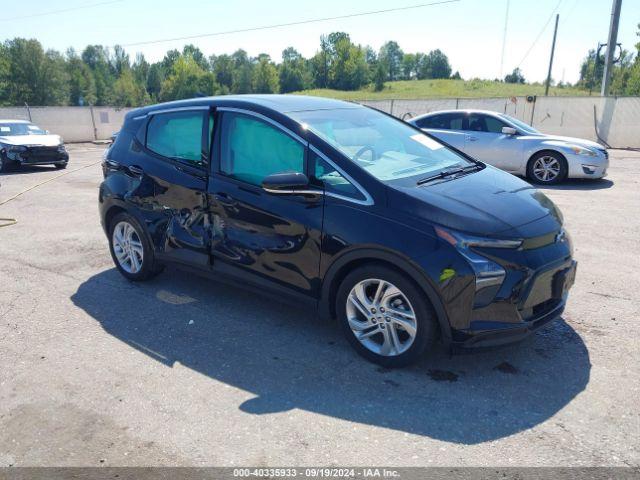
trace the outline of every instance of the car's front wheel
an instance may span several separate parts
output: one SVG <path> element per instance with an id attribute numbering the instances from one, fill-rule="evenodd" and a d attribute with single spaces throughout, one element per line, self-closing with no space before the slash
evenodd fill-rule
<path id="1" fill-rule="evenodd" d="M 336 310 L 344 333 L 350 343 L 360 355 L 373 362 L 386 367 L 402 367 L 415 362 L 433 345 L 437 337 L 438 328 L 436 319 L 432 309 L 424 294 L 408 277 L 397 271 L 381 265 L 373 264 L 361 267 L 348 274 L 340 286 L 336 298 Z"/>
<path id="2" fill-rule="evenodd" d="M 127 213 L 119 213 L 112 220 L 110 224 L 109 237 L 110 251 L 114 262 L 120 273 L 130 280 L 135 281 L 147 280 L 160 273 L 163 267 L 156 262 L 153 250 L 142 227 L 136 219 Z"/>
<path id="3" fill-rule="evenodd" d="M 541 152 L 533 156 L 529 161 L 527 167 L 527 175 L 530 180 L 539 184 L 556 184 L 561 182 L 568 176 L 568 167 L 565 158 L 557 152 L 548 151 L 546 152 Z"/>
<path id="4" fill-rule="evenodd" d="M 58 169 L 66 169 L 68 164 L 68 162 L 61 162 L 63 163 L 58 163 L 54 164 L 55 168 Z"/>

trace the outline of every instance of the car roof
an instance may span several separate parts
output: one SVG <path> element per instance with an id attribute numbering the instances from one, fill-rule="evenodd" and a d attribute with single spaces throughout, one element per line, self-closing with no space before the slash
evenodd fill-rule
<path id="1" fill-rule="evenodd" d="M 283 114 L 299 111 L 320 110 L 355 108 L 365 108 L 360 105 L 349 102 L 321 97 L 298 95 L 274 94 L 250 94 L 246 95 L 231 95 L 208 97 L 201 97 L 164 103 L 142 108 L 135 111 L 135 115 L 143 115 L 147 113 L 159 110 L 170 109 L 193 106 L 210 105 L 221 105 L 227 103 L 245 103 L 248 105 L 256 105 L 276 111 Z"/>
<path id="2" fill-rule="evenodd" d="M 7 119 L 0 119 L 0 123 L 7 123 L 26 124 L 31 124 L 32 122 L 25 120 Z"/>
<path id="3" fill-rule="evenodd" d="M 446 110 L 441 110 L 429 112 L 412 118 L 412 120 L 420 119 L 437 115 L 452 113 L 459 113 L 468 114 L 473 113 L 484 114 L 494 116 L 501 116 L 501 113 L 495 111 L 476 109 L 448 109 Z"/>

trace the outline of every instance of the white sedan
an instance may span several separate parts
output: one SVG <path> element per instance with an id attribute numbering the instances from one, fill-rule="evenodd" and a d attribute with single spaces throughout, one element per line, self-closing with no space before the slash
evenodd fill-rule
<path id="1" fill-rule="evenodd" d="M 433 112 L 410 119 L 410 123 L 474 158 L 514 174 L 528 177 L 531 181 L 542 184 L 556 184 L 567 178 L 587 178 L 596 179 L 605 177 L 609 163 L 607 150 L 598 143 L 582 139 L 544 134 L 524 123 L 508 115 L 490 111 L 472 110 L 453 110 Z"/>

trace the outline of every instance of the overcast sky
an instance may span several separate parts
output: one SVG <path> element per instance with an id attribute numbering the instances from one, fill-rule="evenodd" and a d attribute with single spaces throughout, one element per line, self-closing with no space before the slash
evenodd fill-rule
<path id="1" fill-rule="evenodd" d="M 194 43 L 208 55 L 232 52 L 241 47 L 253 56 L 263 52 L 279 60 L 283 49 L 292 45 L 307 57 L 317 52 L 320 34 L 336 31 L 348 32 L 354 42 L 378 49 L 387 40 L 396 40 L 405 52 L 428 51 L 439 47 L 448 55 L 454 70 L 459 70 L 464 78 L 494 78 L 504 74 L 520 64 L 527 81 L 541 81 L 546 77 L 553 27 L 551 20 L 528 56 L 523 58 L 559 3 L 560 21 L 553 75 L 554 79 L 575 82 L 578 78 L 580 62 L 590 48 L 595 48 L 598 42 L 606 42 L 611 10 L 611 0 L 510 0 L 504 64 L 502 73 L 500 67 L 507 0 L 460 0 L 459 2 L 395 12 L 245 33 L 127 47 L 131 56 L 140 51 L 151 61 L 160 60 L 168 49 L 180 48 L 186 43 Z M 125 44 L 283 23 L 427 3 L 435 0 L 327 0 L 308 2 L 297 0 L 262 1 L 256 0 L 123 0 L 105 4 L 108 0 L 32 0 L 24 2 L 3 1 L 0 10 L 0 36 L 6 39 L 18 36 L 39 39 L 45 47 L 63 51 L 72 46 L 78 50 L 89 44 Z M 635 34 L 640 20 L 640 0 L 623 0 L 618 41 L 630 50 L 640 39 Z M 41 16 L 32 15 L 89 5 L 93 7 Z"/>

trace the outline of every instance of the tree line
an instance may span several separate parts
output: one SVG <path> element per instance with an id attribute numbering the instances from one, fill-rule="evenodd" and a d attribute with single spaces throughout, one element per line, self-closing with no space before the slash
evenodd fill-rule
<path id="1" fill-rule="evenodd" d="M 371 84 L 374 90 L 382 90 L 386 81 L 451 77 L 452 69 L 446 54 L 437 49 L 427 53 L 404 53 L 396 41 L 388 41 L 377 53 L 372 47 L 354 44 L 346 32 L 335 32 L 321 37 L 319 50 L 312 58 L 304 58 L 293 46 L 285 49 L 278 63 L 265 53 L 252 58 L 242 49 L 231 54 L 213 55 L 208 57 L 195 45 L 187 45 L 181 50 L 169 50 L 161 61 L 150 64 L 141 53 L 132 60 L 122 46 L 111 48 L 100 45 L 89 45 L 80 53 L 71 48 L 63 54 L 55 50 L 47 50 L 35 39 L 14 38 L 0 44 L 0 105 L 111 105 L 121 107 L 134 107 L 156 102 L 188 98 L 200 95 L 215 95 L 253 93 L 286 93 L 313 88 L 329 88 L 341 90 L 356 90 Z M 461 78 L 456 71 L 452 78 Z"/>

